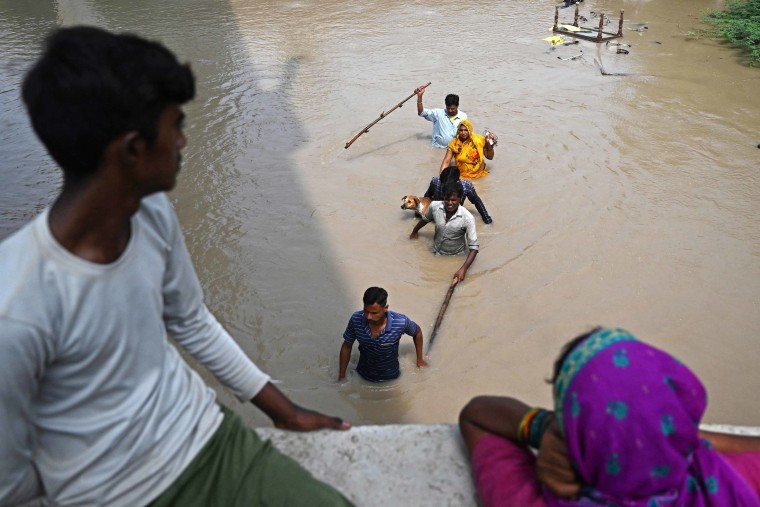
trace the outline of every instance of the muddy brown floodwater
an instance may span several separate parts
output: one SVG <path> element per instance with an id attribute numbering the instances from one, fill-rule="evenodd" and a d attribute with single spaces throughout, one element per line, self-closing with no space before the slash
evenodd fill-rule
<path id="1" fill-rule="evenodd" d="M 547 41 L 556 2 L 530 0 L 345 2 L 341 1 L 172 0 L 132 2 L 81 0 L 25 2 L 0 1 L 0 110 L 3 190 L 0 194 L 0 237 L 11 233 L 48 203 L 59 183 L 58 173 L 31 133 L 17 94 L 20 78 L 38 50 L 41 34 L 60 24 L 89 23 L 160 39 L 192 64 L 198 78 L 198 98 L 186 107 L 188 144 L 178 186 L 172 195 L 210 307 L 245 349 L 298 402 L 349 418 L 358 424 L 455 422 L 460 407 L 473 395 L 505 393 L 549 405 L 551 392 L 545 382 L 562 343 L 595 324 L 622 326 L 681 358 L 704 380 L 711 398 L 705 422 L 760 425 L 760 344 L 760 71 L 743 66 L 736 51 L 720 42 L 689 38 L 686 33 L 702 27 L 700 13 L 723 4 L 713 0 L 585 0 L 580 14 L 626 12 L 625 55 L 588 42 L 551 50 Z M 423 194 L 444 153 L 430 146 L 430 124 L 417 117 L 413 99 L 379 123 L 346 150 L 343 144 L 364 126 L 426 81 L 433 81 L 424 97 L 427 107 L 442 107 L 444 95 L 457 92 L 478 133 L 487 127 L 500 136 L 490 175 L 474 183 L 495 221 L 487 226 L 477 219 L 482 251 L 454 295 L 425 371 L 416 369 L 411 338 L 401 346 L 402 378 L 377 386 L 362 381 L 353 370 L 358 354 L 355 348 L 347 382 L 336 382 L 342 331 L 368 285 L 383 285 L 390 293 L 389 307 L 412 317 L 428 336 L 449 282 L 463 259 L 434 257 L 430 251 L 432 228 L 423 229 L 418 241 L 407 239 L 415 219 L 398 208 L 404 194 Z M 252 424 L 267 424 L 266 418 L 222 392 L 222 399 L 238 407 Z M 572 9 L 561 10 L 561 21 L 572 21 Z M 602 76 L 595 60 L 608 72 L 626 76 Z"/>

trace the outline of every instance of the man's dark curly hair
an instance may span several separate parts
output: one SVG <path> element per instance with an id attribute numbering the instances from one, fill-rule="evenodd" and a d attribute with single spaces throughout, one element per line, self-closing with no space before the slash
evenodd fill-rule
<path id="1" fill-rule="evenodd" d="M 84 179 L 96 171 L 108 144 L 122 133 L 135 130 L 151 145 L 158 134 L 158 117 L 169 103 L 182 104 L 192 99 L 195 93 L 194 77 L 188 65 L 179 63 L 175 55 L 162 45 L 130 34 L 114 34 L 95 27 L 80 26 L 58 29 L 47 38 L 43 54 L 27 74 L 23 82 L 22 93 L 34 130 L 54 160 L 59 164 L 68 179 Z"/>

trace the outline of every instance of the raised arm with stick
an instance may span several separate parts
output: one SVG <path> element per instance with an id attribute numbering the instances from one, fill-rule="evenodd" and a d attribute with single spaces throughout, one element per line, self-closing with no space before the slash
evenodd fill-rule
<path id="1" fill-rule="evenodd" d="M 369 129 L 397 108 L 402 107 L 403 104 L 411 98 L 419 93 L 419 90 L 423 90 L 432 83 L 428 82 L 427 84 L 416 89 L 414 91 L 412 94 L 394 106 L 394 107 L 387 111 L 383 111 L 378 118 L 369 124 L 352 138 L 351 140 L 346 143 L 345 148 L 346 149 L 357 139 L 363 134 L 369 131 Z"/>

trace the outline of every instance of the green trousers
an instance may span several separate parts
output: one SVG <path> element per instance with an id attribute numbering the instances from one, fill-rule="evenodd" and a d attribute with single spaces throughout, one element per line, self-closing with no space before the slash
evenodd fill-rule
<path id="1" fill-rule="evenodd" d="M 189 507 L 320 506 L 352 506 L 353 504 L 332 487 L 316 479 L 295 461 L 279 452 L 268 440 L 264 441 L 251 429 L 245 426 L 237 415 L 223 406 L 224 420 L 214 435 L 173 484 L 152 503 L 150 507 Z"/>

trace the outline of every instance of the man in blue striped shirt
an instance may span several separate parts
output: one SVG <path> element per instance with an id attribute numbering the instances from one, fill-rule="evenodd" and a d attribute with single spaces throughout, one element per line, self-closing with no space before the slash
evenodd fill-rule
<path id="1" fill-rule="evenodd" d="M 381 382 L 398 378 L 400 374 L 400 367 L 398 359 L 399 342 L 403 333 L 412 336 L 415 345 L 418 367 L 426 367 L 427 363 L 423 358 L 423 335 L 420 327 L 405 315 L 388 310 L 387 300 L 388 292 L 379 287 L 371 287 L 365 291 L 363 298 L 364 309 L 352 314 L 343 336 L 344 341 L 341 347 L 339 359 L 339 380 L 344 380 L 354 342 L 358 340 L 360 354 L 357 371 L 364 379 L 374 382 Z"/>

